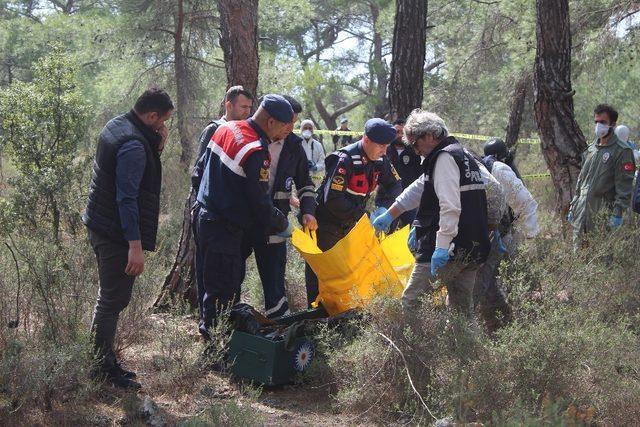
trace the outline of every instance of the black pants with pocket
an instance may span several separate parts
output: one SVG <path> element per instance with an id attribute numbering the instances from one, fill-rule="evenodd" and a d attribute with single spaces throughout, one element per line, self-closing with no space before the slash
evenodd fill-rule
<path id="1" fill-rule="evenodd" d="M 205 339 L 210 339 L 209 329 L 217 325 L 221 313 L 240 300 L 241 284 L 244 277 L 245 263 L 242 254 L 242 246 L 243 230 L 235 225 L 221 218 L 212 219 L 210 214 L 203 207 L 199 206 L 194 210 L 193 227 L 196 246 L 196 278 L 198 286 L 198 296 L 200 308 L 200 315 L 199 330 Z"/>
<path id="2" fill-rule="evenodd" d="M 107 237 L 88 229 L 89 240 L 97 259 L 99 278 L 99 291 L 95 307 L 91 330 L 94 342 L 94 347 L 101 369 L 108 370 L 115 366 L 116 358 L 113 348 L 120 313 L 127 307 L 130 301 L 135 277 L 124 274 L 128 261 L 128 247 L 120 243 L 115 242 Z"/>

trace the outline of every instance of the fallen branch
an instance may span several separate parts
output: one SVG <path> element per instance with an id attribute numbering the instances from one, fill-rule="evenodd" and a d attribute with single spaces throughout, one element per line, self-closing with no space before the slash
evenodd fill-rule
<path id="1" fill-rule="evenodd" d="M 411 387 L 414 392 L 418 397 L 423 406 L 429 414 L 433 419 L 435 421 L 439 420 L 430 410 L 422 397 L 415 387 L 410 374 L 408 365 L 405 357 L 401 350 L 397 346 L 393 341 L 382 333 L 378 332 L 379 335 L 389 342 L 391 346 L 393 346 L 400 355 L 403 361 L 405 368 L 407 372 L 407 376 Z"/>

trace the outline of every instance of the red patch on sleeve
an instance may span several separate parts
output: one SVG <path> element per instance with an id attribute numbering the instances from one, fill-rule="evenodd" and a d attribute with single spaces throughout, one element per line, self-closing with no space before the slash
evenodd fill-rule
<path id="1" fill-rule="evenodd" d="M 630 172 L 635 170 L 635 164 L 632 162 L 628 162 L 623 164 L 623 170 L 626 171 Z"/>

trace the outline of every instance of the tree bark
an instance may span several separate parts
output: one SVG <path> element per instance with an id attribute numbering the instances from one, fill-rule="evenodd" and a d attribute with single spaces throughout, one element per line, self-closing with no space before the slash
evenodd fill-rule
<path id="1" fill-rule="evenodd" d="M 562 213 L 567 211 L 574 192 L 577 179 L 581 166 L 581 154 L 586 147 L 585 138 L 574 118 L 573 91 L 571 85 L 571 37 L 568 0 L 536 0 L 537 16 L 537 50 L 534 71 L 534 113 L 540 136 L 542 152 L 549 169 L 556 192 L 557 210 Z"/>
<path id="2" fill-rule="evenodd" d="M 529 71 L 516 82 L 511 103 L 510 114 L 508 124 L 506 130 L 505 142 L 508 147 L 514 147 L 518 139 L 520 131 L 527 94 L 532 83 L 532 77 Z"/>
<path id="3" fill-rule="evenodd" d="M 257 89 L 258 73 L 257 20 L 258 0 L 218 0 L 218 6 L 221 17 L 221 32 L 220 41 L 223 49 L 227 79 L 227 87 L 240 84 L 255 94 Z M 179 301 L 186 301 L 192 308 L 197 307 L 197 289 L 195 285 L 195 243 L 192 231 L 191 220 L 191 207 L 195 201 L 196 194 L 192 189 L 184 205 L 182 231 L 175 262 L 165 279 L 161 292 L 154 304 L 155 309 L 165 309 Z"/>
<path id="4" fill-rule="evenodd" d="M 389 103 L 391 119 L 406 118 L 413 109 L 421 107 L 423 97 L 424 67 L 426 48 L 427 11 L 427 0 L 396 0 L 396 12 L 393 37 L 391 71 L 389 89 Z"/>
<path id="5" fill-rule="evenodd" d="M 176 109 L 178 130 L 181 148 L 180 164 L 186 167 L 191 164 L 192 159 L 193 143 L 188 120 L 190 110 L 189 81 L 189 77 L 183 49 L 183 40 L 185 16 L 184 7 L 184 0 L 177 0 L 177 8 L 174 20 L 175 24 L 174 35 L 174 69 L 176 85 L 177 99 Z"/>
<path id="6" fill-rule="evenodd" d="M 326 129 L 333 130 L 337 129 L 337 120 L 341 115 L 345 114 L 350 111 L 362 104 L 366 99 L 359 99 L 336 110 L 332 113 L 329 113 L 325 106 L 320 98 L 314 98 L 314 104 L 326 126 Z"/>
<path id="7" fill-rule="evenodd" d="M 218 0 L 217 4 L 220 17 L 220 44 L 223 51 L 227 78 L 227 88 L 236 85 L 241 85 L 255 95 L 257 90 L 259 65 L 257 32 L 258 16 L 258 0 Z"/>
<path id="8" fill-rule="evenodd" d="M 186 301 L 192 308 L 197 306 L 197 289 L 194 285 L 195 281 L 195 243 L 192 231 L 191 222 L 191 207 L 195 201 L 195 192 L 191 190 L 190 195 L 186 201 L 183 213 L 183 218 L 182 231 L 175 261 L 169 273 L 166 277 L 161 291 L 154 304 L 154 307 L 160 309 L 167 309 L 179 301 Z"/>
<path id="9" fill-rule="evenodd" d="M 374 0 L 369 3 L 372 20 L 373 31 L 372 58 L 370 66 L 375 77 L 376 81 L 376 89 L 375 93 L 376 103 L 374 111 L 374 117 L 384 118 L 388 112 L 388 104 L 386 100 L 388 80 L 388 71 L 383 60 L 383 39 L 378 29 L 378 23 L 380 12 L 380 7 Z"/>

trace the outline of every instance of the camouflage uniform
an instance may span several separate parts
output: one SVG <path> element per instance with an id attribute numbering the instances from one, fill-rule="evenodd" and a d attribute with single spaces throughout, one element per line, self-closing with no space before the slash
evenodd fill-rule
<path id="1" fill-rule="evenodd" d="M 625 211 L 629 208 L 633 189 L 633 182 L 635 167 L 633 152 L 629 145 L 620 140 L 613 134 L 605 145 L 598 145 L 598 140 L 594 141 L 583 154 L 583 164 L 576 187 L 576 194 L 571 202 L 569 216 L 574 232 L 574 244 L 579 245 L 583 234 L 593 229 L 595 218 L 599 211 L 604 210 L 608 211 L 609 216 L 622 217 Z"/>

